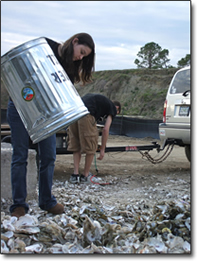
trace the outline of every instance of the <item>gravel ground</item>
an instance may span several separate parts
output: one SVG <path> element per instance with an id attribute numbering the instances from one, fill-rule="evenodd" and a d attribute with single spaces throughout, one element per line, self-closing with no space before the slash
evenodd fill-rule
<path id="1" fill-rule="evenodd" d="M 90 217 L 97 220 L 89 208 L 91 205 L 100 208 L 107 212 L 112 211 L 108 218 L 111 221 L 110 215 L 115 215 L 112 210 L 116 210 L 117 223 L 122 225 L 123 219 L 129 227 L 128 213 L 133 213 L 133 220 L 137 215 L 141 216 L 141 221 L 146 219 L 150 221 L 154 212 L 155 206 L 167 206 L 168 210 L 162 212 L 163 216 L 172 207 L 176 207 L 182 204 L 187 208 L 187 214 L 190 208 L 191 184 L 191 173 L 190 164 L 186 158 L 184 148 L 175 146 L 169 157 L 163 162 L 155 165 L 143 158 L 139 152 L 111 152 L 107 153 L 102 161 L 94 160 L 92 165 L 91 172 L 99 178 L 102 183 L 107 185 L 82 185 L 84 184 L 74 185 L 69 183 L 69 178 L 73 171 L 73 164 L 72 155 L 57 155 L 54 177 L 53 193 L 57 198 L 59 202 L 65 204 L 65 215 L 72 216 L 75 208 L 81 213 L 86 210 Z M 143 139 L 138 139 L 114 135 L 109 137 L 107 147 L 116 146 L 125 146 L 148 145 L 154 140 L 149 138 Z M 44 222 L 46 218 L 50 218 L 39 209 L 37 205 L 37 199 L 29 200 L 30 210 L 30 215 L 35 215 L 39 216 L 40 221 Z M 5 215 L 9 214 L 8 209 L 11 202 L 3 200 L 1 206 L 1 210 Z M 137 249 L 138 253 L 145 253 L 151 249 L 147 250 L 145 245 L 142 244 L 141 248 Z M 161 156 L 162 152 L 158 154 L 156 150 L 150 152 L 151 156 L 157 158 Z M 185 236 L 184 240 L 191 243 L 190 236 Z M 82 168 L 84 161 L 84 156 L 82 160 L 80 172 L 82 173 Z M 185 252 L 181 249 L 180 253 Z M 161 250 L 165 252 L 170 250 Z M 181 213 L 177 212 L 176 216 Z"/>

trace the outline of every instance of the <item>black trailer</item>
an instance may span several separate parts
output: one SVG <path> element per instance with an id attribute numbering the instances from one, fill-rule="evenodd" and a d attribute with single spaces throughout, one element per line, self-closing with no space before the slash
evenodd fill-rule
<path id="1" fill-rule="evenodd" d="M 163 144 L 162 147 L 156 142 L 155 141 L 150 144 L 144 145 L 135 145 L 119 146 L 107 147 L 105 148 L 105 152 L 138 152 L 152 163 L 155 164 L 163 162 L 170 154 L 173 148 L 174 142 L 173 140 L 169 141 L 169 140 Z M 67 150 L 67 133 L 65 129 L 62 130 L 56 133 L 56 154 L 59 155 L 73 154 L 73 153 Z M 11 143 L 11 132 L 8 124 L 2 124 L 1 127 L 1 142 L 4 142 Z M 158 153 L 162 151 L 163 151 L 163 153 L 161 157 L 156 159 L 152 157 L 149 153 L 149 151 L 153 150 L 156 149 Z M 30 139 L 29 148 L 31 149 L 35 149 L 37 152 L 37 144 L 33 144 Z M 99 125 L 97 125 L 99 133 L 99 135 L 101 135 L 102 129 L 103 126 Z M 100 150 L 100 145 L 98 144 L 97 152 L 101 151 Z"/>

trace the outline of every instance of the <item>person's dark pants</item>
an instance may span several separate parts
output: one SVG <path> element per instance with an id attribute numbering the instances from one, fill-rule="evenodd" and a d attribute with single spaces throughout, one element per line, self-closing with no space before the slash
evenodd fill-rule
<path id="1" fill-rule="evenodd" d="M 26 212 L 28 212 L 29 207 L 26 202 L 27 192 L 26 184 L 27 164 L 28 153 L 29 143 L 29 136 L 15 107 L 13 102 L 9 100 L 7 113 L 7 117 L 11 130 L 11 140 L 13 148 L 12 160 L 11 167 L 11 178 L 12 192 L 13 204 L 10 208 L 11 214 L 15 208 L 21 206 L 25 208 Z M 53 207 L 57 204 L 55 197 L 51 194 L 53 178 L 56 156 L 56 136 L 55 134 L 38 143 L 39 161 L 39 207 L 44 210 L 47 210 Z"/>

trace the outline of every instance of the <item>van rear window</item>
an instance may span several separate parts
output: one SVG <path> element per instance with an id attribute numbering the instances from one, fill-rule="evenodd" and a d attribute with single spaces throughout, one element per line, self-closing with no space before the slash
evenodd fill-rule
<path id="1" fill-rule="evenodd" d="M 184 70 L 177 73 L 171 84 L 170 93 L 171 94 L 183 93 L 184 92 L 188 90 L 190 90 L 190 69 L 186 70 Z"/>

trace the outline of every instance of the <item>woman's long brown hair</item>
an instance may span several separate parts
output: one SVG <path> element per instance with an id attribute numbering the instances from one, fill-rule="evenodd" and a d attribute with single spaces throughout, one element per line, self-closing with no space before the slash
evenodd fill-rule
<path id="1" fill-rule="evenodd" d="M 90 81 L 91 79 L 92 70 L 94 66 L 95 46 L 94 42 L 92 38 L 89 34 L 85 33 L 79 33 L 74 35 L 65 42 L 63 44 L 60 53 L 61 53 L 61 57 L 63 61 L 63 66 L 68 75 L 70 79 L 73 83 L 77 83 L 81 81 L 82 81 L 84 85 L 85 83 Z M 93 51 L 87 56 L 83 57 L 83 60 L 73 61 L 73 46 L 72 41 L 76 38 L 78 38 L 78 44 L 82 44 L 87 46 Z"/>

